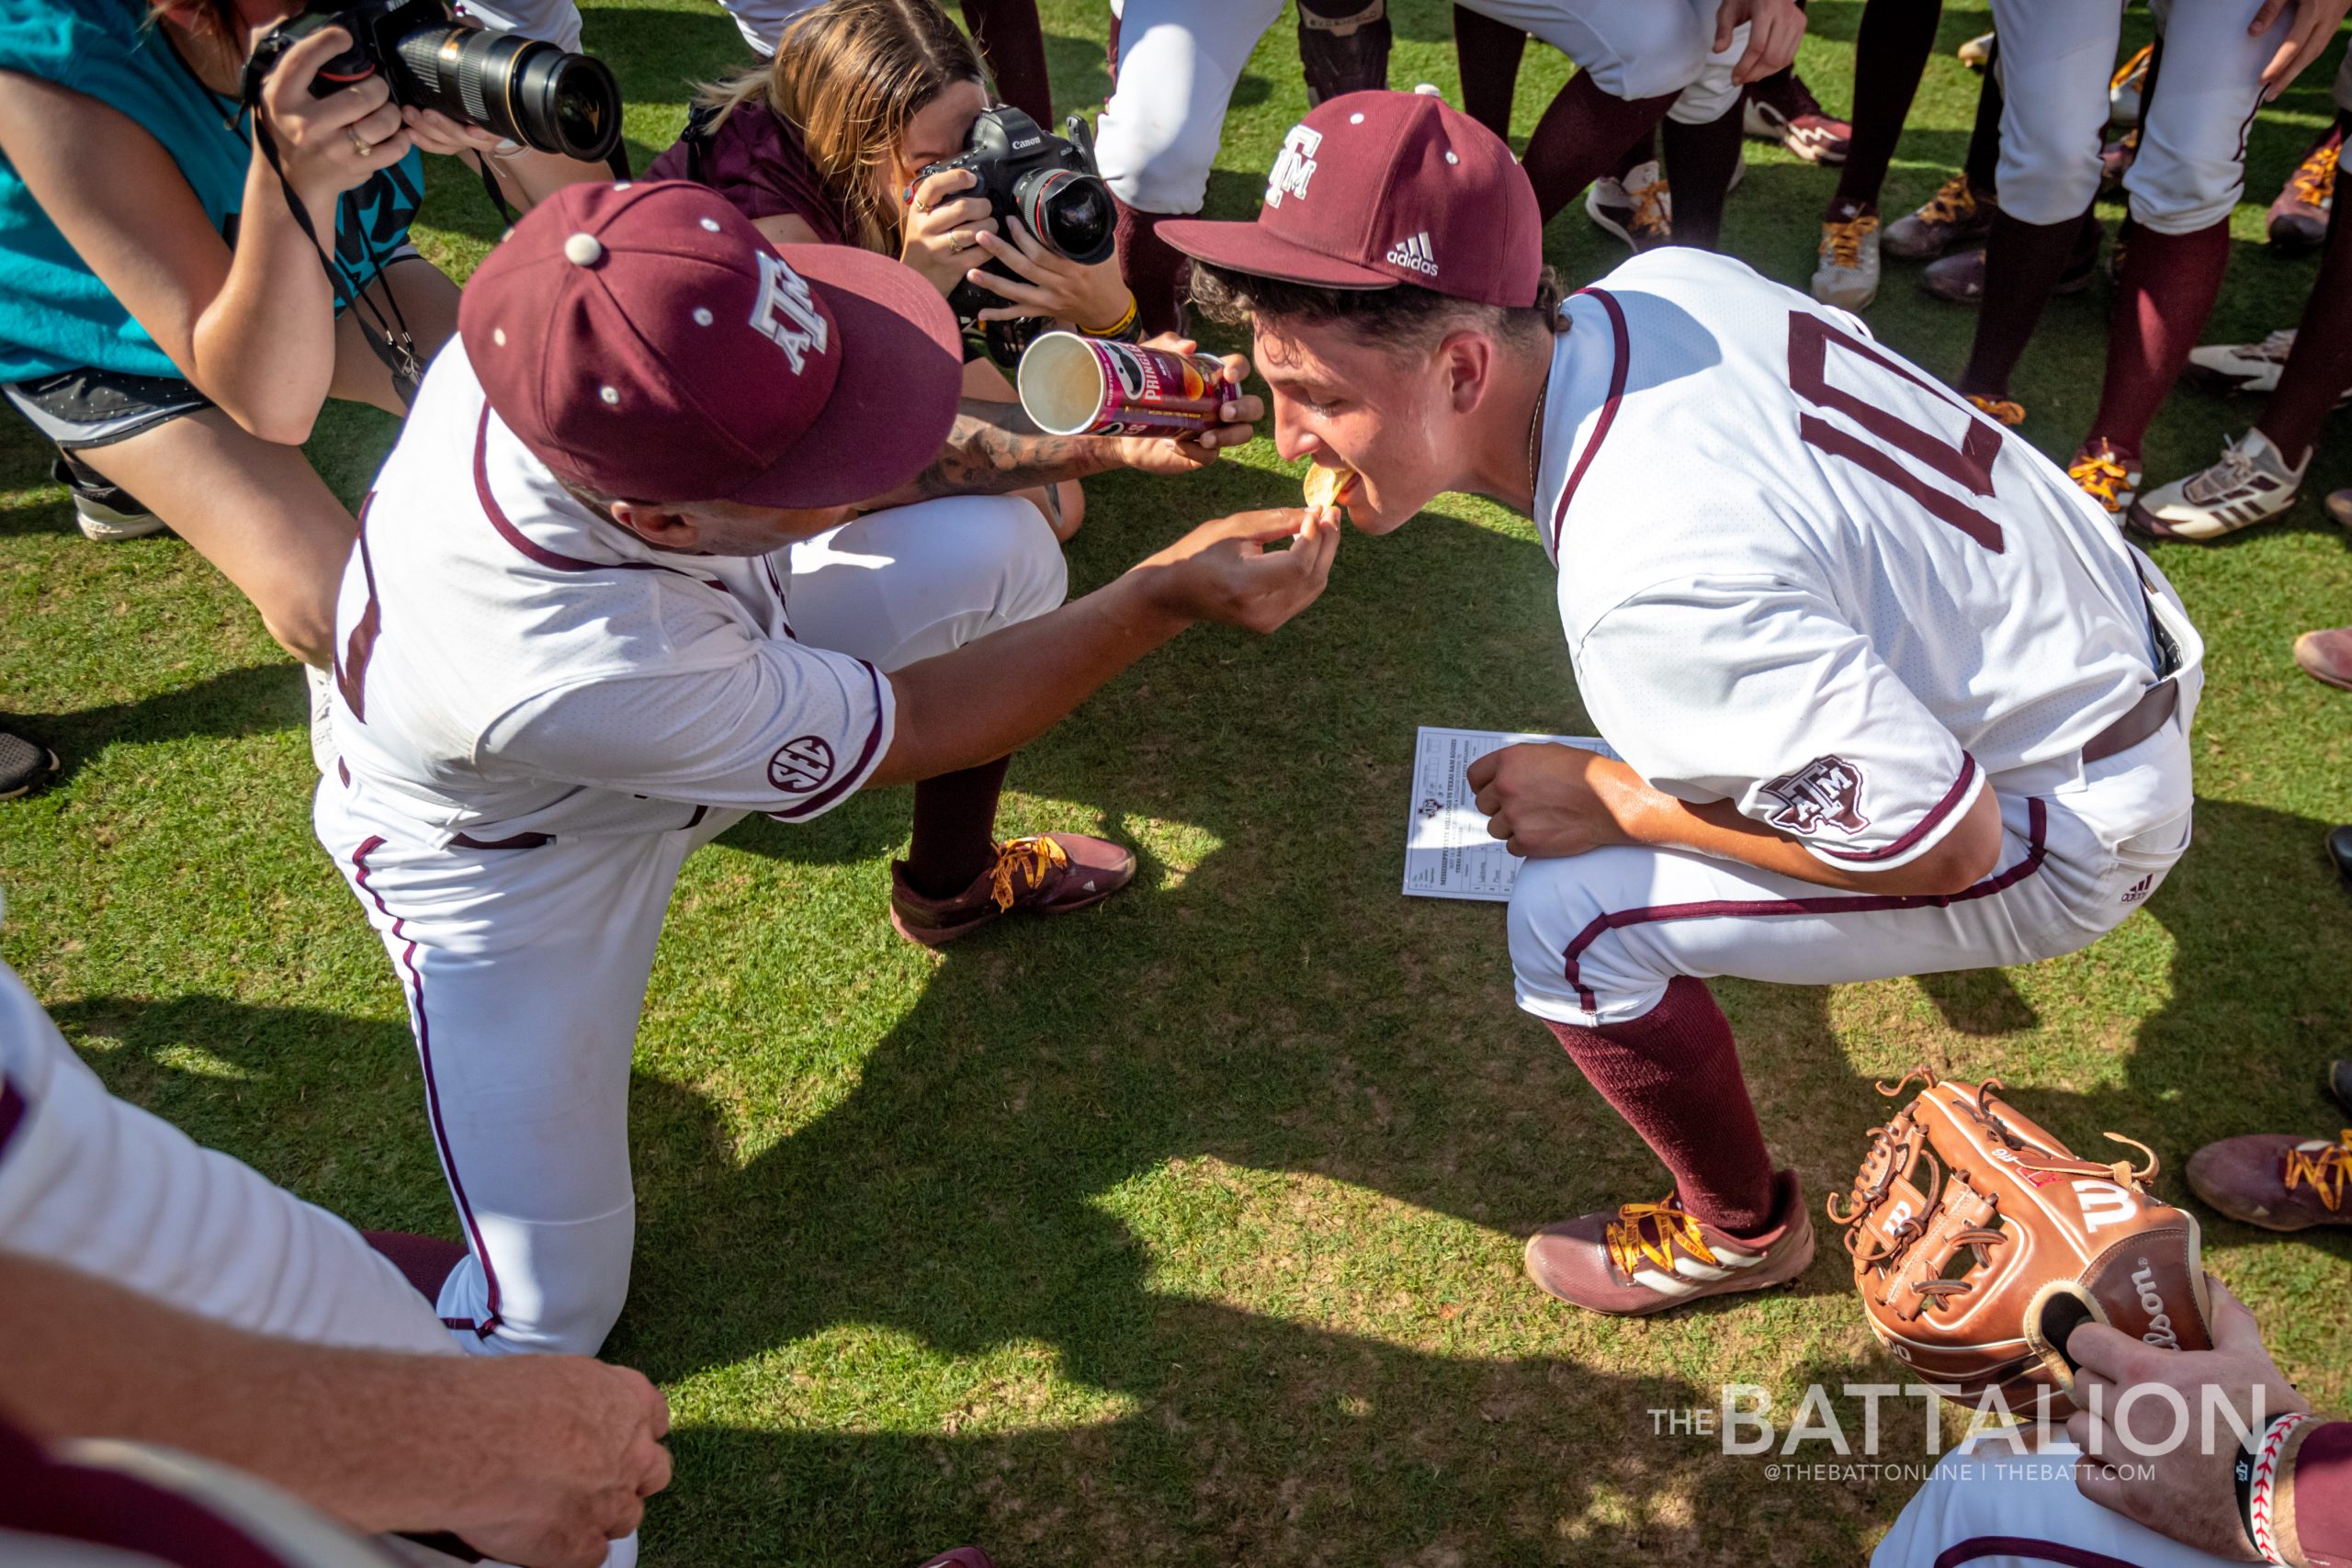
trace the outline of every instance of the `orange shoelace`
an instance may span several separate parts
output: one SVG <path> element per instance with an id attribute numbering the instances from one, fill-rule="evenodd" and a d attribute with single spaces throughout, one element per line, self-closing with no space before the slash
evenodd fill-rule
<path id="1" fill-rule="evenodd" d="M 1850 269 L 1860 266 L 1860 254 L 1863 240 L 1877 231 L 1880 222 L 1875 215 L 1862 214 L 1843 221 L 1825 221 L 1819 254 L 1838 267 Z"/>
<path id="2" fill-rule="evenodd" d="M 2347 1180 L 2352 1180 L 2352 1127 L 2341 1131 L 2339 1144 L 2313 1152 L 2297 1148 L 2287 1151 L 2282 1185 L 2290 1193 L 2300 1185 L 2309 1185 L 2324 1207 L 2334 1213 L 2343 1205 Z"/>
<path id="3" fill-rule="evenodd" d="M 2340 150 L 2335 144 L 2324 145 L 2300 164 L 2290 178 L 2290 188 L 2299 199 L 2312 206 L 2325 206 L 2331 204 L 2340 157 Z"/>
<path id="4" fill-rule="evenodd" d="M 2122 510 L 2118 497 L 2130 482 L 2129 470 L 2105 449 L 2098 453 L 2086 453 L 2067 469 L 2070 479 L 2111 513 Z"/>
<path id="5" fill-rule="evenodd" d="M 1980 411 L 2005 426 L 2014 427 L 2023 423 L 2027 412 L 2021 404 L 2012 400 L 1966 393 L 1967 400 Z"/>
<path id="6" fill-rule="evenodd" d="M 1962 222 L 1974 216 L 1977 209 L 1977 199 L 1966 174 L 1959 174 L 1947 180 L 1931 199 L 1919 210 L 1918 217 L 1926 222 L 1947 224 Z"/>
<path id="7" fill-rule="evenodd" d="M 2120 88 L 2135 78 L 2144 78 L 2152 56 L 2153 45 L 2143 47 L 2121 65 L 2110 78 L 2110 91 Z"/>
<path id="8" fill-rule="evenodd" d="M 1645 1260 L 1668 1275 L 1675 1272 L 1674 1251 L 1678 1247 L 1702 1263 L 1719 1267 L 1716 1258 L 1706 1245 L 1698 1222 L 1680 1209 L 1678 1201 L 1672 1197 L 1659 1202 L 1640 1202 L 1622 1204 L 1618 1218 L 1606 1225 L 1605 1242 L 1611 1262 L 1630 1280 Z"/>
<path id="9" fill-rule="evenodd" d="M 1067 868 L 1069 863 L 1067 852 L 1050 837 L 1040 835 L 1011 840 L 997 845 L 997 860 L 992 873 L 991 894 L 1000 909 L 1011 909 L 1018 896 L 1013 881 L 1017 874 L 1026 883 L 1022 891 L 1033 891 L 1041 886 L 1050 871 Z"/>
<path id="10" fill-rule="evenodd" d="M 1659 177 L 1637 191 L 1629 190 L 1628 194 L 1634 203 L 1634 212 L 1629 226 L 1635 234 L 1645 241 L 1666 242 L 1671 235 L 1670 209 L 1668 204 L 1668 181 Z"/>

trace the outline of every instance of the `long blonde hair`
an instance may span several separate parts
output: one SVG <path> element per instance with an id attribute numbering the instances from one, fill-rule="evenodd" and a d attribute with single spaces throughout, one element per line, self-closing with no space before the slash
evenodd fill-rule
<path id="1" fill-rule="evenodd" d="M 714 123 L 756 101 L 798 129 L 809 159 L 851 218 L 853 241 L 867 249 L 895 254 L 901 216 L 887 178 L 910 120 L 943 91 L 961 80 L 989 80 L 981 59 L 971 42 L 933 0 L 828 0 L 796 16 L 780 38 L 772 62 L 701 88 L 698 98 Z"/>

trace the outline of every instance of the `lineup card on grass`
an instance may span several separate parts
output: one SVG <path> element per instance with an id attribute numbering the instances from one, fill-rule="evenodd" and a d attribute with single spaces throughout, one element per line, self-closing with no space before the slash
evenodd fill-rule
<path id="1" fill-rule="evenodd" d="M 1505 732 L 1425 726 L 1419 728 L 1408 820 L 1403 893 L 1408 896 L 1490 901 L 1509 900 L 1521 860 L 1487 832 L 1487 819 L 1477 809 L 1464 772 L 1475 760 L 1505 746 L 1526 742 L 1551 742 L 1577 747 L 1615 759 L 1619 755 L 1600 738 Z"/>

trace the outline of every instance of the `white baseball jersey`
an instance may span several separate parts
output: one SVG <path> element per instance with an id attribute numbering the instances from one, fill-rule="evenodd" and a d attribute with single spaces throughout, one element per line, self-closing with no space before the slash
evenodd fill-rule
<path id="1" fill-rule="evenodd" d="M 1536 522 L 1559 567 L 1558 600 L 1582 697 L 1596 726 L 1653 785 L 1693 803 L 1729 799 L 1746 815 L 1797 839 L 1826 863 L 1864 871 L 1896 867 L 1929 852 L 1984 789 L 2070 772 L 2082 747 L 2138 702 L 2164 663 L 2194 664 L 2200 651 L 2184 617 L 2163 606 L 2178 660 L 2162 659 L 2142 562 L 2052 463 L 1870 336 L 1860 322 L 1714 254 L 1669 248 L 1636 258 L 1568 301 L 1546 394 Z"/>
<path id="2" fill-rule="evenodd" d="M 888 681 L 867 660 L 796 642 L 785 615 L 786 564 L 775 558 L 697 557 L 658 551 L 573 500 L 490 411 L 460 344 L 453 342 L 435 360 L 368 504 L 340 592 L 334 729 L 344 763 L 372 800 L 440 841 L 472 848 L 685 828 L 712 808 L 754 809 L 790 822 L 809 819 L 853 794 L 888 750 L 894 712 Z"/>

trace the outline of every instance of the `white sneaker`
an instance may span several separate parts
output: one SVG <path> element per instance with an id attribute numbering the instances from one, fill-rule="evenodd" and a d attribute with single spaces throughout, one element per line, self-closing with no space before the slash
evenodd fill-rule
<path id="1" fill-rule="evenodd" d="M 1818 251 L 1818 265 L 1811 278 L 1810 290 L 1815 300 L 1858 312 L 1874 301 L 1881 276 L 1879 218 L 1873 214 L 1860 214 L 1842 221 L 1825 221 Z"/>
<path id="2" fill-rule="evenodd" d="M 2210 468 L 2150 491 L 2132 507 L 2129 520 L 2135 529 L 2158 537 L 2194 540 L 2215 539 L 2281 515 L 2293 506 L 2310 460 L 2290 468 L 2274 446 L 2256 428 L 2225 447 L 2221 460 Z"/>
<path id="3" fill-rule="evenodd" d="M 69 487 L 78 527 L 87 540 L 102 543 L 118 542 L 149 536 L 164 530 L 167 525 L 124 491 L 62 450 L 51 466 L 52 479 Z"/>
<path id="4" fill-rule="evenodd" d="M 2233 390 L 2264 395 L 2275 390 L 2297 336 L 2296 328 L 2275 330 L 2258 343 L 2201 345 L 2189 351 L 2189 364 L 2207 378 L 2226 383 Z"/>
<path id="5" fill-rule="evenodd" d="M 322 776 L 337 760 L 338 754 L 333 728 L 334 694 L 333 677 L 329 671 L 305 664 L 304 669 L 308 699 L 311 753 L 316 769 Z"/>
<path id="6" fill-rule="evenodd" d="M 1637 254 L 1658 247 L 1671 241 L 1671 199 L 1667 180 L 1663 177 L 1658 162 L 1654 159 L 1636 165 L 1622 181 L 1613 176 L 1603 176 L 1588 187 L 1585 205 L 1589 217 L 1594 224 L 1626 243 Z"/>

